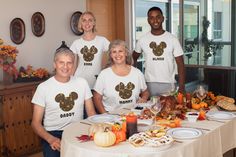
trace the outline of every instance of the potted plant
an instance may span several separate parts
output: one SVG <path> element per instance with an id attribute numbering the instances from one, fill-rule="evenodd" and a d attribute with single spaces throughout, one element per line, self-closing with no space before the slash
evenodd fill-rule
<path id="1" fill-rule="evenodd" d="M 215 57 L 217 50 L 221 50 L 223 48 L 223 44 L 222 44 L 218 42 L 213 41 L 215 40 L 210 40 L 208 37 L 208 30 L 207 32 L 209 25 L 210 27 L 210 23 L 206 16 L 203 16 L 203 26 L 202 39 L 201 39 L 204 49 L 204 59 L 207 60 L 211 57 L 213 56 L 213 65 L 215 62 Z"/>

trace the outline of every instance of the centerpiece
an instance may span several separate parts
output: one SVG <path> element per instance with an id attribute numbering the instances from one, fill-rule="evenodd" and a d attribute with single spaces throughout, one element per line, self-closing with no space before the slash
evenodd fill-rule
<path id="1" fill-rule="evenodd" d="M 12 77 L 17 78 L 18 74 L 18 72 L 16 66 L 15 67 L 16 59 L 18 51 L 19 50 L 15 49 L 17 48 L 10 45 L 6 45 L 2 44 L 5 42 L 1 39 L 0 40 L 0 66 L 3 70 L 3 80 L 4 82 L 7 81 L 11 82 L 12 81 Z"/>

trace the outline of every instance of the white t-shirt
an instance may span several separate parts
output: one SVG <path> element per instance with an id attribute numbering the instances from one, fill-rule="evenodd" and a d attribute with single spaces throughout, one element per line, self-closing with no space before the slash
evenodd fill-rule
<path id="1" fill-rule="evenodd" d="M 151 82 L 170 83 L 174 83 L 175 81 L 175 76 L 176 68 L 175 57 L 177 57 L 183 55 L 183 50 L 177 38 L 169 32 L 165 31 L 162 35 L 154 35 L 149 32 L 143 36 L 139 39 L 136 45 L 135 51 L 138 53 L 142 53 L 143 52 L 145 60 L 145 77 L 147 82 Z"/>
<path id="2" fill-rule="evenodd" d="M 114 73 L 111 67 L 105 69 L 101 71 L 99 75 L 95 84 L 94 90 L 103 96 L 103 97 L 102 101 L 106 111 L 112 111 L 119 108 L 128 107 L 133 106 L 139 98 L 139 94 L 143 91 L 147 89 L 146 83 L 143 75 L 140 70 L 131 66 L 131 70 L 128 75 L 124 76 L 119 76 Z"/>
<path id="3" fill-rule="evenodd" d="M 92 97 L 92 94 L 87 82 L 85 79 L 77 77 L 71 77 L 70 81 L 66 83 L 62 83 L 57 81 L 53 76 L 51 78 L 44 82 L 39 85 L 32 99 L 32 103 L 39 105 L 45 108 L 43 123 L 44 126 L 47 131 L 59 130 L 63 130 L 67 125 L 73 122 L 83 119 L 84 101 Z"/>
<path id="4" fill-rule="evenodd" d="M 79 64 L 77 69 L 75 73 L 75 76 L 79 76 L 84 78 L 87 80 L 90 87 L 91 88 L 93 87 L 96 80 L 95 74 L 96 75 L 98 75 L 100 73 L 101 69 L 101 67 L 103 52 L 108 51 L 109 43 L 110 43 L 105 37 L 99 36 L 97 35 L 93 40 L 89 41 L 84 40 L 82 37 L 78 39 L 73 42 L 70 48 L 75 54 L 78 54 L 79 58 Z"/>

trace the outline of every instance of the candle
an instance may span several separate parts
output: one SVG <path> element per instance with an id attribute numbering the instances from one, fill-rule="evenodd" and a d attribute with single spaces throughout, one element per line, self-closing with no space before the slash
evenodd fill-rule
<path id="1" fill-rule="evenodd" d="M 128 114 L 126 117 L 126 127 L 127 125 L 126 130 L 126 135 L 127 139 L 134 134 L 137 133 L 137 116 L 135 114 L 131 113 L 132 114 Z"/>

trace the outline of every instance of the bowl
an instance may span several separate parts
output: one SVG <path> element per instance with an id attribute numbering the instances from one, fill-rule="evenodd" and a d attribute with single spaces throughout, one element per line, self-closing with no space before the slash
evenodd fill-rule
<path id="1" fill-rule="evenodd" d="M 149 130 L 152 125 L 153 121 L 152 119 L 148 119 L 142 120 L 138 119 L 137 126 L 138 133 L 139 132 L 144 132 L 148 130 Z"/>
<path id="2" fill-rule="evenodd" d="M 188 121 L 191 122 L 196 122 L 199 116 L 199 112 L 187 112 L 186 115 Z"/>

